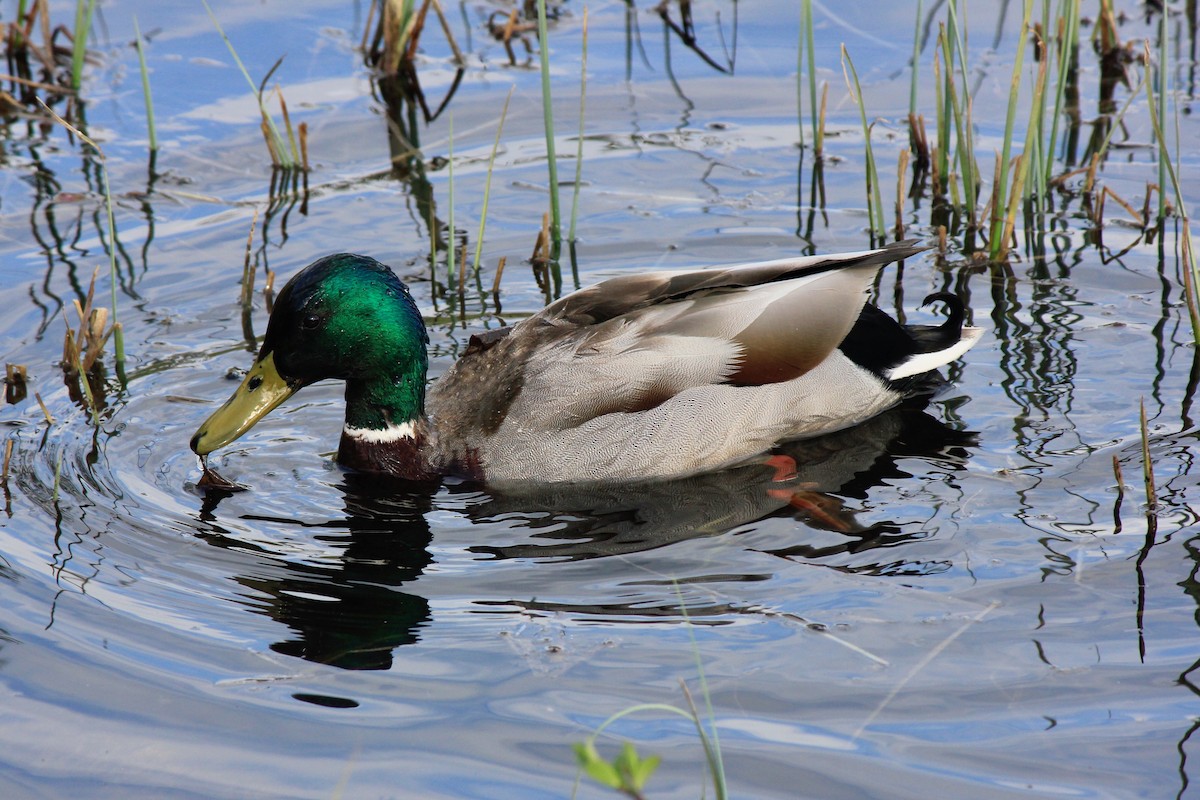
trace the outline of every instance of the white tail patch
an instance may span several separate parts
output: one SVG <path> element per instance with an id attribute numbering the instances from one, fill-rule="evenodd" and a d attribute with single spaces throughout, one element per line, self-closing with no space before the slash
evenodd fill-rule
<path id="1" fill-rule="evenodd" d="M 415 439 L 415 431 L 411 421 L 399 424 L 389 424 L 387 428 L 383 429 L 357 428 L 348 425 L 344 427 L 343 432 L 346 436 L 362 441 L 377 444 L 389 443 L 405 439 Z"/>
<path id="2" fill-rule="evenodd" d="M 944 349 L 933 352 L 916 354 L 906 361 L 887 371 L 886 377 L 890 380 L 897 380 L 922 374 L 936 369 L 948 363 L 957 359 L 970 349 L 981 337 L 983 329 L 975 327 L 964 327 L 961 332 L 961 337 L 958 342 Z"/>

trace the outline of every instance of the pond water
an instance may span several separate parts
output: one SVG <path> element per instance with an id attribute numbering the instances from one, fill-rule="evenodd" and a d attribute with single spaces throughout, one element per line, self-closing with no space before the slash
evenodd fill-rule
<path id="1" fill-rule="evenodd" d="M 1002 270 L 929 254 L 882 273 L 877 304 L 913 320 L 925 294 L 949 288 L 964 297 L 984 340 L 945 373 L 949 384 L 926 406 L 901 408 L 845 433 L 792 447 L 804 492 L 782 499 L 766 491 L 771 475 L 754 467 L 651 487 L 500 494 L 454 481 L 423 494 L 341 471 L 331 460 L 343 409 L 339 384 L 310 386 L 212 462 L 247 491 L 205 493 L 187 440 L 248 364 L 267 317 L 261 290 L 268 270 L 284 279 L 321 254 L 353 249 L 391 264 L 406 278 L 429 322 L 434 376 L 447 369 L 471 333 L 534 313 L 545 299 L 528 263 L 548 200 L 538 71 L 517 41 L 515 67 L 484 25 L 503 3 L 446 4 L 447 21 L 468 63 L 447 110 L 430 123 L 384 103 L 358 51 L 371 4 L 312 0 L 211 4 L 256 81 L 286 55 L 276 75 L 294 122 L 308 125 L 308 181 L 274 180 L 253 97 L 200 4 L 117 0 L 100 4 L 84 88 L 88 129 L 107 154 L 119 239 L 116 301 L 128 359 L 121 389 L 109 345 L 92 386 L 102 407 L 97 423 L 60 365 L 63 333 L 98 266 L 97 305 L 112 306 L 97 165 L 60 127 L 9 119 L 0 183 L 0 336 L 6 361 L 29 367 L 29 396 L 0 410 L 11 457 L 0 524 L 0 796 L 120 798 L 372 797 L 531 798 L 570 796 L 577 777 L 573 748 L 613 714 L 636 703 L 686 704 L 679 681 L 712 706 L 731 795 L 761 798 L 1192 797 L 1196 780 L 1198 556 L 1195 391 L 1200 376 L 1180 278 L 1175 222 L 1151 241 L 1110 201 L 1101 238 L 1075 199 Z M 839 45 L 846 43 L 861 76 L 886 190 L 905 142 L 914 5 L 852 2 L 815 7 L 818 75 L 830 85 L 823 208 L 813 207 L 813 154 L 797 148 L 797 12 L 792 1 L 694 3 L 696 43 L 723 73 L 670 33 L 653 7 L 609 0 L 589 5 L 588 86 L 575 268 L 580 284 L 642 269 L 726 263 L 867 248 L 862 131 L 841 75 Z M 623 739 L 664 760 L 645 791 L 652 799 L 711 796 L 695 726 L 667 713 L 625 716 L 599 739 L 609 756 Z M 998 147 L 1021 10 L 1008 5 L 970 9 L 980 153 Z M 560 180 L 574 178 L 583 10 L 573 1 L 550 26 Z M 451 226 L 449 158 L 453 147 L 453 229 L 473 257 L 492 145 L 507 94 L 513 91 L 492 181 L 479 280 L 468 279 L 461 305 L 441 251 L 431 273 L 429 217 Z M 1137 209 L 1157 170 L 1144 94 L 1101 176 Z M 456 81 L 443 33 L 430 22 L 417 71 L 431 111 Z M 133 27 L 134 15 L 147 36 L 160 154 L 151 172 Z M 1184 17 L 1170 19 L 1182 108 L 1188 109 L 1195 31 Z M 1100 78 L 1083 28 L 1081 140 L 1090 136 Z M 1143 489 L 1139 408 L 1144 403 L 1158 495 L 1152 508 Z M 1129 3 L 1121 37 L 1154 41 L 1157 22 Z M 256 295 L 247 320 L 238 301 L 250 226 Z M 932 53 L 922 55 L 921 104 L 933 108 Z M 908 206 L 910 234 L 930 236 L 928 208 Z M 398 136 L 420 145 L 425 168 L 413 170 Z M 1179 141 L 1200 142 L 1194 117 L 1182 114 Z M 1194 175 L 1199 149 L 1184 145 L 1180 171 Z M 75 4 L 57 2 L 51 18 L 70 24 Z M 579 797 L 616 796 L 585 778 Z M 491 290 L 500 257 L 507 259 L 497 304 Z"/>

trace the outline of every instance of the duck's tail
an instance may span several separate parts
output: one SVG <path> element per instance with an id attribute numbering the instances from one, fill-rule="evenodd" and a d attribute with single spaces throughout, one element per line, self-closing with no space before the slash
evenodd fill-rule
<path id="1" fill-rule="evenodd" d="M 908 358 L 892 366 L 885 371 L 885 377 L 893 381 L 915 376 L 931 371 L 959 358 L 977 342 L 982 334 L 983 328 L 964 326 L 965 312 L 961 298 L 945 291 L 927 296 L 921 306 L 936 302 L 942 302 L 947 306 L 948 316 L 945 322 L 938 326 L 904 326 L 915 346 L 914 350 Z"/>
<path id="2" fill-rule="evenodd" d="M 965 312 L 962 302 L 957 296 L 949 293 L 936 293 L 925 298 L 923 305 L 938 301 L 947 305 L 948 317 L 942 325 L 902 325 L 874 306 L 865 306 L 855 326 L 839 347 L 846 356 L 861 366 L 873 372 L 890 384 L 908 387 L 912 379 L 930 372 L 960 357 L 976 343 L 982 334 L 982 328 L 964 326 Z"/>

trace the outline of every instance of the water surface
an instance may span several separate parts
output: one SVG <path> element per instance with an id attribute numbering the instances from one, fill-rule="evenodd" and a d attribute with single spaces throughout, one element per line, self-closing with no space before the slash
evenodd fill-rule
<path id="1" fill-rule="evenodd" d="M 260 292 L 247 322 L 238 303 L 247 233 L 259 213 L 252 255 L 260 290 L 269 269 L 283 279 L 319 255 L 353 249 L 391 263 L 409 282 L 430 326 L 434 376 L 447 368 L 472 331 L 514 321 L 545 302 L 527 259 L 547 201 L 538 73 L 487 38 L 485 2 L 447 9 L 469 63 L 446 114 L 403 131 L 423 148 L 426 170 L 393 169 L 388 107 L 357 54 L 368 5 L 312 1 L 213 5 L 256 80 L 286 53 L 278 78 L 294 119 L 309 124 L 309 192 L 272 176 L 254 102 L 202 8 L 144 1 L 104 6 L 86 86 L 88 128 L 108 154 L 119 235 L 117 300 L 128 356 L 126 387 L 115 381 L 111 348 L 101 360 L 99 425 L 59 366 L 64 326 L 98 266 L 97 303 L 111 306 L 96 163 L 58 128 L 10 122 L 0 188 L 0 337 L 7 360 L 29 366 L 30 396 L 0 412 L 13 452 L 0 537 L 0 676 L 7 721 L 0 729 L 0 794 L 6 797 L 568 797 L 576 777 L 571 745 L 631 703 L 684 703 L 679 680 L 699 694 L 698 658 L 707 680 L 732 794 L 742 797 L 1191 797 L 1197 647 L 1195 355 L 1175 255 L 1176 230 L 1148 243 L 1111 202 L 1101 244 L 1076 197 L 1005 272 L 928 254 L 882 275 L 878 304 L 914 321 L 928 292 L 959 292 L 986 333 L 929 405 L 900 408 L 851 431 L 788 449 L 801 465 L 794 497 L 768 494 L 771 470 L 755 467 L 640 489 L 495 493 L 454 481 L 424 494 L 341 471 L 331 460 L 343 412 L 339 385 L 311 386 L 213 461 L 243 492 L 204 493 L 187 440 L 249 362 L 267 318 Z M 845 41 L 863 78 L 887 188 L 904 141 L 913 7 L 855 3 L 817 9 L 819 74 L 831 84 L 824 209 L 814 206 L 812 154 L 797 147 L 795 10 L 783 0 L 738 6 L 716 1 L 694 4 L 697 41 L 719 66 L 736 52 L 733 75 L 720 73 L 666 30 L 655 11 L 614 2 L 589 6 L 589 83 L 576 267 L 581 284 L 644 268 L 716 264 L 867 247 L 861 130 L 841 77 L 837 47 Z M 652 798 L 701 797 L 704 759 L 693 726 L 672 716 L 637 714 L 609 731 L 665 761 L 647 788 Z M 972 46 L 981 59 L 975 103 L 985 153 L 1001 131 L 1018 11 L 971 10 Z M 462 308 L 443 261 L 430 270 L 429 198 L 445 242 L 453 123 L 454 227 L 473 255 L 491 144 L 508 90 L 514 90 L 493 180 L 479 282 L 469 281 Z M 550 33 L 562 177 L 573 175 L 582 10 L 569 3 Z M 1140 208 L 1147 181 L 1158 180 L 1144 100 L 1136 101 L 1124 146 L 1104 169 L 1105 183 Z M 162 151 L 149 174 L 132 15 L 147 32 Z M 418 70 L 426 94 L 438 102 L 455 80 L 441 36 L 431 32 Z M 1138 402 L 1145 402 L 1159 506 L 1146 507 Z M 1098 112 L 1095 61 L 1084 56 L 1081 142 Z M 1125 38 L 1152 37 L 1156 28 L 1131 8 Z M 1181 59 L 1195 38 L 1182 18 L 1171 22 Z M 500 256 L 507 258 L 498 308 L 490 290 Z M 1197 141 L 1195 121 L 1180 117 L 1181 140 Z M 930 235 L 925 206 L 906 223 Z M 1183 149 L 1182 172 L 1195 170 L 1195 148 Z M 585 782 L 580 797 L 607 796 Z"/>

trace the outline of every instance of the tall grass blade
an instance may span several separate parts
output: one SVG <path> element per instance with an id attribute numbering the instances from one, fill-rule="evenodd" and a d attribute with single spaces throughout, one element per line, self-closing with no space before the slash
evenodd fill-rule
<path id="1" fill-rule="evenodd" d="M 799 145 L 802 151 L 805 147 L 806 141 L 803 109 L 804 105 L 803 97 L 804 93 L 803 88 L 804 63 L 805 47 L 803 13 L 803 7 L 801 7 L 799 24 L 797 30 L 796 75 L 796 86 L 797 118 L 799 137 Z"/>
<path id="2" fill-rule="evenodd" d="M 285 169 L 289 169 L 295 166 L 287 157 L 283 138 L 268 111 L 265 104 L 263 88 L 255 84 L 232 43 L 206 0 L 201 0 L 214 26 L 226 45 L 234 61 L 256 97 L 262 118 L 262 124 L 268 147 L 272 155 L 273 163 Z M 281 62 L 277 61 L 264 79 L 264 84 Z"/>
<path id="3" fill-rule="evenodd" d="M 1032 174 L 1039 178 L 1044 174 L 1039 158 L 1040 152 L 1040 126 L 1034 117 L 1041 114 L 1044 101 L 1046 76 L 1048 71 L 1048 61 L 1044 57 L 1039 64 L 1037 77 L 1033 91 L 1033 107 L 1027 127 L 1023 153 L 1015 161 L 1017 172 L 1013 179 L 1013 183 L 1007 206 L 1004 211 L 1001 240 L 997 242 L 993 240 L 989 244 L 990 254 L 993 261 L 1006 259 L 1011 245 L 1018 205 L 1021 200 L 1029 197 L 1028 186 L 1028 176 Z M 1039 202 L 1044 196 L 1044 187 L 1039 187 L 1038 194 Z"/>
<path id="4" fill-rule="evenodd" d="M 1188 217 L 1184 216 L 1181 222 L 1180 250 L 1181 260 L 1181 269 L 1183 276 L 1187 305 L 1195 343 L 1200 347 L 1200 295 L 1197 291 L 1200 275 L 1197 271 Z"/>
<path id="5" fill-rule="evenodd" d="M 964 198 L 955 198 L 955 205 L 963 208 L 967 218 L 968 238 L 979 228 L 977 205 L 982 180 L 974 148 L 973 101 L 969 89 L 967 62 L 968 43 L 965 25 L 960 23 L 960 8 L 958 0 L 950 0 L 948 7 L 948 25 L 946 29 L 946 75 L 948 86 L 946 98 L 951 110 L 955 127 L 956 157 L 959 164 L 959 178 L 962 183 Z M 956 63 L 962 80 L 961 100 L 953 80 Z M 956 188 L 951 184 L 952 197 Z"/>
<path id="6" fill-rule="evenodd" d="M 71 88 L 78 93 L 81 88 L 83 67 L 86 54 L 86 48 L 95 6 L 95 0 L 77 0 L 73 39 L 72 55 Z"/>
<path id="7" fill-rule="evenodd" d="M 142 75 L 142 95 L 145 101 L 146 111 L 146 130 L 150 135 L 150 151 L 152 156 L 158 149 L 158 135 L 155 130 L 154 119 L 154 98 L 150 94 L 150 74 L 146 67 L 146 54 L 142 39 L 142 31 L 138 27 L 138 17 L 133 16 L 133 41 L 137 43 L 138 53 L 138 67 Z"/>
<path id="8" fill-rule="evenodd" d="M 506 98 L 497 128 L 494 142 L 489 159 L 486 174 L 480 221 L 474 255 L 473 272 L 477 277 L 480 269 L 481 255 L 490 198 L 490 188 L 494 164 L 513 91 L 516 86 L 512 86 Z"/>
<path id="9" fill-rule="evenodd" d="M 455 288 L 455 258 L 456 254 L 455 239 L 455 208 L 454 185 L 454 153 L 453 146 L 454 138 L 453 113 L 450 113 L 448 121 L 448 155 L 447 159 L 448 179 L 447 266 L 447 282 L 450 288 Z"/>
<path id="10" fill-rule="evenodd" d="M 812 9 L 812 0 L 802 0 L 801 6 L 802 26 L 806 41 L 805 53 L 807 58 L 810 105 L 810 109 L 812 120 L 812 134 L 815 157 L 820 158 L 823 151 L 823 125 L 817 100 L 814 39 Z"/>
<path id="11" fill-rule="evenodd" d="M 993 260 L 999 259 L 999 251 L 1007 244 L 1002 240 L 1005 224 L 1004 211 L 1007 207 L 1005 200 L 1005 192 L 1007 187 L 1012 143 L 1026 43 L 1031 32 L 1030 22 L 1032 13 L 1032 0 L 1025 0 L 1020 34 L 1013 66 L 1008 105 L 1006 115 L 1005 130 L 999 164 L 996 191 L 996 202 L 993 203 L 990 230 L 990 255 Z"/>
<path id="12" fill-rule="evenodd" d="M 1080 17 L 1080 0 L 1062 0 L 1065 10 L 1062 18 L 1065 22 L 1060 29 L 1056 91 L 1050 133 L 1046 149 L 1046 161 L 1042 184 L 1047 187 L 1052 177 L 1056 152 L 1059 127 L 1065 110 L 1063 106 L 1067 87 L 1078 55 L 1078 33 Z"/>
<path id="13" fill-rule="evenodd" d="M 1148 105 L 1152 124 L 1158 144 L 1158 157 L 1160 176 L 1159 207 L 1160 221 L 1166 216 L 1166 201 L 1165 194 L 1168 182 L 1179 204 L 1180 213 L 1186 213 L 1183 204 L 1183 196 L 1176 171 L 1165 139 L 1160 108 L 1165 108 L 1162 92 L 1156 98 L 1153 86 L 1154 80 L 1146 79 L 1145 84 L 1148 95 Z M 1147 44 L 1145 55 L 1149 64 L 1150 52 Z"/>
<path id="14" fill-rule="evenodd" d="M 568 241 L 572 243 L 576 242 L 576 225 L 581 185 L 583 150 L 585 126 L 585 109 L 587 82 L 588 28 L 588 13 L 585 5 L 583 14 L 582 27 L 582 43 L 581 52 L 579 126 L 576 152 L 571 214 L 568 236 Z"/>
<path id="15" fill-rule="evenodd" d="M 537 26 L 539 41 L 539 59 L 540 63 L 544 132 L 546 143 L 550 197 L 550 267 L 554 280 L 554 291 L 556 295 L 561 290 L 561 272 L 558 261 L 561 251 L 561 223 L 554 127 L 550 84 L 549 49 L 546 16 L 546 0 L 537 0 Z"/>
<path id="16" fill-rule="evenodd" d="M 1167 182 L 1167 171 L 1171 162 L 1168 146 L 1163 135 L 1163 122 L 1166 118 L 1166 100 L 1169 89 L 1170 74 L 1167 43 L 1169 10 L 1164 3 L 1160 10 L 1158 70 L 1158 100 L 1156 132 L 1159 143 L 1159 152 L 1158 167 L 1160 191 L 1159 195 L 1158 218 L 1161 224 L 1167 214 L 1167 203 L 1165 193 Z"/>
<path id="17" fill-rule="evenodd" d="M 152 155 L 158 150 L 153 102 L 145 56 L 143 40 L 135 14 L 133 21 L 135 39 L 147 118 L 147 123 L 149 142 L 149 148 Z"/>
<path id="18" fill-rule="evenodd" d="M 728 797 L 726 779 L 714 709 L 712 705 L 711 696 L 704 671 L 699 648 L 679 583 L 674 581 L 682 617 L 689 634 L 701 689 L 705 702 L 709 722 L 710 734 L 706 736 L 694 703 L 685 685 L 683 690 L 688 701 L 707 756 L 717 798 L 723 800 Z"/>
<path id="19" fill-rule="evenodd" d="M 918 0 L 914 30 L 911 63 L 911 77 L 909 110 L 910 118 L 915 118 L 917 113 L 918 80 L 920 47 L 920 36 L 923 0 Z"/>
<path id="20" fill-rule="evenodd" d="M 947 194 L 950 182 L 949 167 L 950 139 L 949 135 L 950 117 L 949 105 L 946 88 L 948 82 L 942 77 L 945 69 L 943 57 L 946 47 L 945 24 L 939 22 L 939 34 L 934 56 L 934 65 L 936 149 L 932 161 L 934 189 L 937 195 L 943 196 Z"/>
<path id="21" fill-rule="evenodd" d="M 286 102 L 281 89 L 277 83 L 275 91 L 279 102 L 280 110 L 284 123 L 284 127 L 287 134 L 291 157 L 289 165 L 293 168 L 300 163 L 300 151 L 297 145 L 297 139 L 290 118 Z"/>
<path id="22" fill-rule="evenodd" d="M 946 35 L 943 40 L 944 55 L 946 59 L 945 80 L 945 95 L 950 117 L 947 121 L 947 137 L 950 121 L 954 127 L 954 157 L 958 164 L 958 177 L 963 189 L 962 197 L 958 196 L 956 183 L 948 176 L 948 183 L 953 203 L 965 213 L 969 231 L 973 232 L 978 226 L 977 214 L 978 186 L 980 182 L 977 162 L 974 153 L 974 138 L 971 120 L 971 99 L 964 83 L 961 95 L 954 75 L 953 60 L 955 49 L 953 37 Z M 947 142 L 947 164 L 949 165 L 949 143 Z M 961 54 L 962 48 L 956 50 Z"/>
<path id="23" fill-rule="evenodd" d="M 871 126 L 868 122 L 865 110 L 865 101 L 862 95 L 858 75 L 844 43 L 841 48 L 843 72 L 849 94 L 858 107 L 864 136 L 866 161 L 867 199 L 871 239 L 886 237 L 886 233 L 878 174 L 871 142 Z"/>

